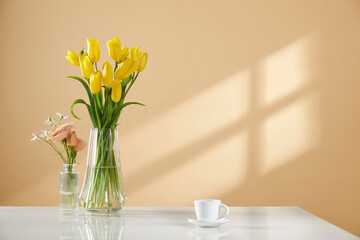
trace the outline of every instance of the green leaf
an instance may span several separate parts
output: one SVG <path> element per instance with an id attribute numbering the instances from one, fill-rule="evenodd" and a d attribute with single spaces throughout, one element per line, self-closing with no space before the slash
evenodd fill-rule
<path id="1" fill-rule="evenodd" d="M 92 94 L 90 90 L 89 86 L 86 81 L 79 77 L 75 76 L 67 76 L 67 78 L 71 78 L 76 80 L 80 82 L 83 86 L 87 92 L 90 102 L 91 102 L 92 98 L 93 100 Z"/>
<path id="2" fill-rule="evenodd" d="M 89 104 L 88 104 L 82 99 L 76 99 L 73 103 L 70 108 L 70 111 L 71 113 L 74 117 L 75 118 L 80 120 L 80 118 L 76 116 L 74 112 L 73 111 L 73 107 L 77 104 L 83 104 L 87 107 L 88 111 L 92 112 L 91 111 L 91 108 Z"/>
<path id="3" fill-rule="evenodd" d="M 132 105 L 136 105 L 147 106 L 143 104 L 138 102 L 128 102 L 126 103 L 125 103 L 121 105 L 121 109 L 125 108 L 127 106 Z"/>
<path id="4" fill-rule="evenodd" d="M 92 111 L 90 112 L 95 113 L 95 104 L 96 104 L 92 93 L 91 92 L 89 87 L 86 81 L 79 77 L 75 76 L 67 76 L 67 78 L 71 78 L 76 80 L 80 82 L 83 86 L 85 89 L 88 95 L 90 105 L 92 110 Z M 91 118 L 93 123 L 96 122 L 94 118 L 94 115 L 90 115 Z M 97 126 L 93 124 L 95 128 Z"/>

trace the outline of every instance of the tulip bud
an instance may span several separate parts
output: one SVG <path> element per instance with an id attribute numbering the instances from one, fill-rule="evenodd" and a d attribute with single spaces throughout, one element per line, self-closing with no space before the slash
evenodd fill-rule
<path id="1" fill-rule="evenodd" d="M 67 54 L 66 58 L 72 65 L 76 66 L 80 66 L 79 60 L 79 56 L 76 52 L 72 51 L 68 51 L 68 56 Z"/>
<path id="2" fill-rule="evenodd" d="M 111 85 L 113 81 L 113 69 L 110 63 L 109 62 L 105 62 L 103 65 L 102 70 L 103 83 L 105 87 L 109 88 Z"/>
<path id="3" fill-rule="evenodd" d="M 87 41 L 88 48 L 88 52 L 90 60 L 90 61 L 94 63 L 99 61 L 100 56 L 100 52 L 99 45 L 97 40 L 88 38 Z"/>
<path id="4" fill-rule="evenodd" d="M 93 66 L 87 53 L 86 53 L 79 55 L 81 71 L 83 75 L 86 79 L 89 79 L 92 72 L 93 73 L 94 71 Z"/>
<path id="5" fill-rule="evenodd" d="M 145 67 L 147 62 L 148 54 L 146 53 L 141 53 L 140 58 L 138 72 L 139 72 L 143 71 Z"/>
<path id="6" fill-rule="evenodd" d="M 109 49 L 109 54 L 113 60 L 117 61 L 115 62 L 120 62 L 120 61 L 122 57 L 121 43 L 118 37 L 115 36 L 113 39 L 114 40 L 109 40 L 107 43 L 108 51 Z"/>
<path id="7" fill-rule="evenodd" d="M 74 151 L 77 152 L 83 150 L 86 146 L 86 142 L 80 139 L 77 139 L 77 144 L 74 148 Z"/>
<path id="8" fill-rule="evenodd" d="M 122 46 L 122 51 L 121 62 L 125 60 L 125 59 L 129 54 L 129 48 L 125 46 L 123 48 Z"/>
<path id="9" fill-rule="evenodd" d="M 100 92 L 101 90 L 102 85 L 101 78 L 102 78 L 100 70 L 96 72 L 92 73 L 90 77 L 90 89 L 93 94 L 96 94 Z"/>
<path id="10" fill-rule="evenodd" d="M 72 146 L 75 147 L 77 145 L 78 141 L 78 139 L 77 139 L 75 131 L 72 131 L 68 133 L 66 140 L 67 140 L 67 144 L 68 146 Z"/>
<path id="11" fill-rule="evenodd" d="M 115 103 L 119 102 L 122 94 L 122 87 L 120 81 L 114 81 L 112 87 L 111 98 Z"/>

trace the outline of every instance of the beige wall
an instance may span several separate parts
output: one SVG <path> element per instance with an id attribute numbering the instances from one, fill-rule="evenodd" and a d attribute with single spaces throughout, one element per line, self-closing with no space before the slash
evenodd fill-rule
<path id="1" fill-rule="evenodd" d="M 126 206 L 190 206 L 195 198 L 219 198 L 231 206 L 282 205 L 297 205 L 351 232 L 360 236 L 360 181 L 359 177 L 360 167 L 360 2 L 356 0 L 290 1 L 286 0 L 264 1 L 107 1 L 19 1 L 1 0 L 0 5 L 1 12 L 0 117 L 1 134 L 0 205 L 53 206 L 58 205 L 58 173 L 62 169 L 61 162 L 45 144 L 30 142 L 31 133 L 44 128 L 43 121 L 57 110 L 66 114 L 74 98 L 85 97 L 85 92 L 77 82 L 64 77 L 81 73 L 64 59 L 68 48 L 77 51 L 86 46 L 86 37 L 99 39 L 103 60 L 108 58 L 105 42 L 117 34 L 125 45 L 138 45 L 149 54 L 148 66 L 128 98 L 148 104 L 146 108 L 135 107 L 127 109 L 120 122 L 123 173 L 129 200 Z M 83 120 L 73 120 L 81 137 L 88 138 L 90 121 L 84 108 L 76 107 Z M 81 154 L 79 172 L 83 178 L 86 160 L 85 152 Z"/>

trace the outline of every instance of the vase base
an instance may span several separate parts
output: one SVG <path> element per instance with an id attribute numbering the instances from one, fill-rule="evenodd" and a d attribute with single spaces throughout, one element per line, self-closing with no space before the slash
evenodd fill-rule
<path id="1" fill-rule="evenodd" d="M 121 210 L 122 208 L 123 207 L 119 207 L 115 208 L 107 208 L 91 209 L 86 208 L 84 209 L 88 212 L 100 214 L 109 214 L 117 212 Z"/>

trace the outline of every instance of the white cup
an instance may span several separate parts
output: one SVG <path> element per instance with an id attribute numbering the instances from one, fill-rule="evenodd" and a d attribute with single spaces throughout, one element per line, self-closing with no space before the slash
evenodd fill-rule
<path id="1" fill-rule="evenodd" d="M 229 209 L 226 205 L 221 203 L 221 200 L 211 199 L 203 199 L 199 200 L 195 200 L 194 203 L 197 220 L 204 221 L 213 221 L 221 219 L 226 217 L 229 213 Z M 226 212 L 223 215 L 219 216 L 220 208 L 224 208 Z"/>

